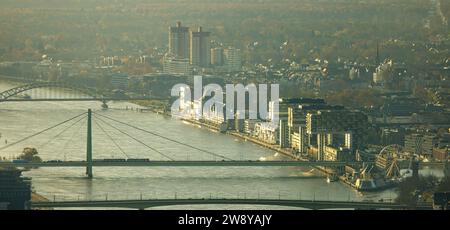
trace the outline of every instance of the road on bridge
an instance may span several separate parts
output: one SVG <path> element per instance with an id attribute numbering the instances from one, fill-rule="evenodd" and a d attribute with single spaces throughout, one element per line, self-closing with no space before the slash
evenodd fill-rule
<path id="1" fill-rule="evenodd" d="M 91 166 L 98 167 L 307 167 L 309 166 L 313 167 L 317 166 L 330 167 L 336 167 L 348 165 L 359 165 L 363 162 L 349 162 L 327 161 L 250 161 L 252 160 L 246 161 L 128 161 L 124 160 L 122 161 L 94 160 Z M 22 162 L 0 162 L 0 167 L 87 167 L 87 161 L 53 161 L 37 163 L 29 162 L 30 163 Z M 443 166 L 445 163 L 436 162 L 432 163 L 421 163 L 420 167 L 431 166 Z M 374 162 L 364 162 L 370 164 Z"/>
<path id="2" fill-rule="evenodd" d="M 107 97 L 103 98 L 99 97 L 100 98 L 32 98 L 28 99 L 20 98 L 16 98 L 0 99 L 0 102 L 33 102 L 54 101 L 58 101 L 62 102 L 71 101 L 133 101 L 158 100 L 162 100 L 165 98 L 157 97 L 149 97 L 129 98 L 121 98 Z"/>
<path id="3" fill-rule="evenodd" d="M 407 209 L 412 207 L 396 203 L 380 202 L 375 202 L 339 201 L 327 201 L 305 200 L 294 200 L 272 199 L 152 199 L 148 200 L 115 200 L 93 201 L 65 201 L 43 202 L 31 202 L 31 208 L 71 208 L 75 207 L 88 208 L 125 208 L 142 209 L 161 206 L 186 205 L 199 205 L 212 204 L 216 205 L 220 204 L 233 205 L 268 205 L 294 207 L 312 209 L 346 209 L 350 208 L 355 209 Z M 416 209 L 427 210 L 432 209 L 432 204 L 420 204 L 413 208 Z"/>
<path id="4" fill-rule="evenodd" d="M 350 165 L 360 164 L 360 162 L 347 162 L 325 161 L 248 161 L 135 161 L 120 161 L 94 160 L 91 166 L 98 167 L 266 167 L 270 166 L 277 167 L 292 167 L 319 166 L 332 167 Z M 31 163 L 19 162 L 16 163 L 12 162 L 0 162 L 0 167 L 73 167 L 87 167 L 87 161 L 56 161 L 54 162 Z"/>

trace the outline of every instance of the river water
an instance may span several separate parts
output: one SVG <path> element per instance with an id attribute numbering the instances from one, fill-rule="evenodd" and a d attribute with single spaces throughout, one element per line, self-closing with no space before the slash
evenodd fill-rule
<path id="1" fill-rule="evenodd" d="M 51 200 L 103 199 L 188 198 L 262 198 L 334 200 L 374 200 L 395 198 L 395 190 L 388 190 L 381 192 L 362 194 L 339 182 L 328 183 L 317 171 L 311 168 L 293 167 L 205 167 L 105 168 L 94 168 L 94 178 L 90 180 L 85 178 L 85 168 L 41 168 L 25 172 L 26 176 L 32 177 L 33 187 L 40 194 Z M 178 120 L 151 113 L 142 113 L 123 109 L 138 106 L 124 102 L 109 103 L 110 109 L 102 111 L 100 102 L 15 102 L 13 103 L 0 103 L 0 148 L 6 146 L 5 139 L 9 144 L 82 113 L 91 108 L 96 113 L 102 114 L 182 142 L 237 160 L 257 159 L 278 160 L 286 158 L 253 143 L 238 140 L 231 136 L 214 132 L 188 124 Z M 74 121 L 29 139 L 23 142 L 0 151 L 0 156 L 10 158 L 17 156 L 26 147 L 36 147 L 42 160 L 84 160 L 86 155 L 86 119 L 68 128 Z M 94 115 L 93 132 L 93 158 L 126 158 L 126 155 L 133 158 L 147 158 L 157 160 L 168 160 L 166 158 L 100 121 Z M 206 154 L 116 123 L 111 124 L 152 147 L 177 160 L 209 160 L 218 159 Z M 196 205 L 185 206 L 160 207 L 157 209 L 210 209 L 214 208 L 229 209 L 262 209 L 273 208 L 291 209 L 283 207 L 236 205 Z M 0 91 L 14 87 L 16 83 L 0 81 Z M 125 154 L 121 152 L 114 142 L 122 148 Z"/>

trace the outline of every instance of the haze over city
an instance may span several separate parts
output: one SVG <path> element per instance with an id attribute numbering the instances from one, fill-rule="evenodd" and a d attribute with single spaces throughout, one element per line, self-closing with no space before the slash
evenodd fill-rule
<path id="1" fill-rule="evenodd" d="M 371 209 L 418 210 L 448 209 L 450 181 L 449 149 L 450 137 L 450 0 L 226 0 L 150 0 L 1 0 L 0 12 L 0 209 L 109 209 L 183 209 L 187 210 L 262 209 Z M 270 225 L 270 216 L 258 216 L 258 222 L 249 219 L 248 224 Z M 215 222 L 205 217 L 198 225 L 209 225 Z M 180 216 L 180 224 L 190 224 L 187 216 Z"/>

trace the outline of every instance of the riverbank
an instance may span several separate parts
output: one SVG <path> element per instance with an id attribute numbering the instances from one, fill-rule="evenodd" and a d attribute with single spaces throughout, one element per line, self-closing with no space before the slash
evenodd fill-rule
<path id="1" fill-rule="evenodd" d="M 296 155 L 295 155 L 291 149 L 283 149 L 276 145 L 267 143 L 249 135 L 233 131 L 227 130 L 224 134 L 230 135 L 244 141 L 249 141 L 258 145 L 274 151 L 281 154 L 294 160 L 303 161 L 309 161 L 309 159 Z M 218 126 L 201 122 L 196 120 L 181 118 L 181 120 L 190 124 L 195 125 L 199 127 L 208 129 L 214 132 L 220 132 L 220 128 Z M 312 167 L 317 170 L 325 176 L 333 176 L 333 170 L 328 169 L 324 167 Z"/>
<path id="2" fill-rule="evenodd" d="M 179 167 L 161 168 L 144 167 L 140 168 L 99 168 L 92 183 L 84 179 L 84 171 L 80 168 L 44 168 L 27 172 L 25 176 L 33 178 L 33 186 L 38 193 L 53 201 L 53 194 L 57 194 L 57 199 L 77 200 L 78 196 L 84 199 L 97 199 L 108 194 L 110 198 L 125 199 L 137 197 L 142 192 L 146 198 L 171 198 L 175 192 L 184 197 L 207 197 L 211 194 L 218 194 L 222 197 L 238 197 L 237 191 L 250 197 L 257 197 L 258 193 L 268 198 L 278 198 L 281 190 L 281 197 L 285 199 L 295 199 L 300 192 L 303 199 L 312 199 L 315 193 L 316 199 L 328 199 L 327 193 L 334 195 L 329 199 L 346 200 L 350 194 L 351 200 L 360 201 L 361 196 L 339 183 L 326 184 L 325 178 L 309 167 L 241 167 L 237 168 L 215 167 L 200 167 L 187 170 Z M 265 156 L 269 160 L 290 159 L 280 154 L 274 159 L 275 152 L 250 142 L 245 142 L 236 137 L 214 133 L 170 116 L 170 110 L 167 117 L 148 111 L 139 112 L 135 108 L 145 108 L 128 102 L 110 102 L 110 111 L 99 112 L 118 120 L 141 127 L 182 142 L 197 145 L 203 149 L 207 149 L 233 159 L 259 159 Z M 35 133 L 48 127 L 48 125 L 86 111 L 90 108 L 101 111 L 100 102 L 79 102 L 1 103 L 0 111 L 1 115 L 0 131 L 11 140 L 23 138 L 23 129 L 30 133 Z M 85 159 L 86 139 L 76 134 L 84 135 L 84 124 L 80 123 L 81 127 L 78 132 L 75 126 L 67 131 L 65 135 L 38 149 L 45 160 L 69 160 Z M 128 133 L 176 159 L 197 160 L 207 160 L 214 159 L 207 155 L 178 144 L 167 144 L 140 131 L 126 128 Z M 109 128 L 113 138 L 131 157 L 157 159 L 162 159 L 162 157 Z M 98 158 L 124 158 L 118 148 L 95 126 L 98 135 L 94 148 Z M 17 146 L 7 152 L 21 152 L 24 147 L 48 142 L 53 135 L 49 132 L 47 135 L 38 135 L 25 146 Z M 64 143 L 69 143 L 70 149 L 63 154 L 61 150 Z M 12 88 L 10 84 L 4 83 L 0 87 L 5 90 Z M 380 193 L 373 196 L 379 199 L 387 195 Z M 64 140 L 73 134 L 77 135 L 68 142 Z M 125 189 L 111 189 L 126 184 Z M 9 153 L 1 151 L 0 156 L 9 156 Z M 134 111 L 125 111 L 126 107 L 133 107 Z M 71 96 L 62 91 L 61 96 Z M 45 95 L 47 89 L 42 89 L 42 94 Z M 198 209 L 198 207 L 189 206 L 189 208 Z"/>
<path id="3" fill-rule="evenodd" d="M 170 115 L 167 111 L 166 107 L 168 102 L 164 100 L 147 100 L 145 101 L 130 101 L 130 102 L 139 106 L 144 107 L 142 108 L 135 108 L 134 110 L 140 112 L 152 112 L 157 114 L 162 115 L 166 117 L 170 116 Z M 132 107 L 131 110 L 133 110 L 134 109 Z"/>
<path id="4" fill-rule="evenodd" d="M 32 192 L 31 197 L 32 202 L 47 202 L 50 200 L 45 197 L 35 192 Z"/>
<path id="5" fill-rule="evenodd" d="M 31 202 L 49 202 L 50 200 L 43 196 L 35 192 L 32 192 L 31 197 Z M 31 210 L 54 210 L 51 208 L 34 208 Z"/>
<path id="6" fill-rule="evenodd" d="M 261 146 L 277 152 L 293 159 L 298 160 L 305 160 L 293 154 L 292 151 L 286 149 L 282 149 L 278 147 L 278 145 L 269 144 L 251 136 L 233 131 L 227 130 L 225 134 L 233 136 L 239 138 L 240 140 L 247 141 L 257 144 Z M 220 132 L 220 128 L 216 125 L 210 124 L 203 122 L 195 120 L 183 118 L 181 118 L 182 121 L 198 126 L 202 128 L 205 128 L 215 132 Z"/>
<path id="7" fill-rule="evenodd" d="M 21 78 L 10 76 L 4 75 L 0 75 L 0 80 L 14 82 L 18 82 L 22 83 L 31 82 L 31 80 L 23 78 Z"/>

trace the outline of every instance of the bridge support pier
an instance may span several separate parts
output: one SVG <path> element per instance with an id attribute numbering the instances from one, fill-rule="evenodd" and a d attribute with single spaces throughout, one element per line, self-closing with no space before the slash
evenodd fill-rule
<path id="1" fill-rule="evenodd" d="M 92 113 L 91 109 L 88 109 L 87 129 L 87 146 L 86 151 L 87 155 L 86 162 L 87 163 L 86 170 L 86 175 L 87 175 L 89 179 L 93 178 L 93 168 L 92 149 Z"/>
<path id="2" fill-rule="evenodd" d="M 108 106 L 106 101 L 104 99 L 102 102 L 102 108 L 104 109 L 108 109 Z"/>

